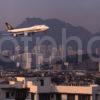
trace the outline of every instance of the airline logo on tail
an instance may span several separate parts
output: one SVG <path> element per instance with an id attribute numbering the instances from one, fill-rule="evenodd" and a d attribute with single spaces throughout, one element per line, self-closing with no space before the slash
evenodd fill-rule
<path id="1" fill-rule="evenodd" d="M 11 25 L 6 22 L 6 24 L 5 22 L 6 28 L 7 30 L 11 30 L 14 29 L 12 25 Z"/>

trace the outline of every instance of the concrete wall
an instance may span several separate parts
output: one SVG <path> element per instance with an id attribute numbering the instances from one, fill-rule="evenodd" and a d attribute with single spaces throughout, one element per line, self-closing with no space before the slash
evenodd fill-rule
<path id="1" fill-rule="evenodd" d="M 81 94 L 92 94 L 92 87 L 88 86 L 55 86 L 55 87 L 54 91 L 60 93 L 68 93 Z"/>

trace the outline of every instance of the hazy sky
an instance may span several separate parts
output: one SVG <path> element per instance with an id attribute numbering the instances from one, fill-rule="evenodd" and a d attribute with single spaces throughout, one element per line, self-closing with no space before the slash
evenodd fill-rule
<path id="1" fill-rule="evenodd" d="M 88 28 L 89 30 L 96 31 L 100 31 L 100 0 L 0 0 L 0 27 L 2 27 L 4 22 L 7 21 L 15 25 L 18 24 L 20 24 L 25 18 L 30 17 L 40 17 L 45 19 L 46 18 L 57 18 L 65 21 L 77 26 L 80 25 L 81 25 Z"/>

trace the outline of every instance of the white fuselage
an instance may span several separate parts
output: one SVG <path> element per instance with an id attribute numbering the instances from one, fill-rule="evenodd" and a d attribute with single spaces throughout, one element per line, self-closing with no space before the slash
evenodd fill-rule
<path id="1" fill-rule="evenodd" d="M 17 29 L 8 30 L 8 32 L 16 34 L 21 34 L 33 32 L 41 32 L 45 31 L 49 29 L 49 27 L 45 25 L 36 25 L 34 26 L 25 28 L 21 28 Z"/>

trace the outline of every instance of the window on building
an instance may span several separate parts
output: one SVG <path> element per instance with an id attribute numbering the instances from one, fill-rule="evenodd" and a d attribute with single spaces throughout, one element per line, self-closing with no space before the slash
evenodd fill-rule
<path id="1" fill-rule="evenodd" d="M 41 79 L 40 82 L 42 87 L 43 85 L 44 87 L 44 80 Z"/>
<path id="2" fill-rule="evenodd" d="M 12 98 L 14 96 L 14 92 L 12 92 L 11 94 Z"/>
<path id="3" fill-rule="evenodd" d="M 67 100 L 75 100 L 75 95 L 71 94 L 68 94 L 67 96 Z"/>
<path id="4" fill-rule="evenodd" d="M 90 100 L 90 96 L 88 95 L 79 95 L 78 99 L 79 97 L 79 100 Z"/>
<path id="5" fill-rule="evenodd" d="M 6 92 L 6 98 L 9 98 L 10 96 L 9 92 Z"/>
<path id="6" fill-rule="evenodd" d="M 100 100 L 100 94 L 96 94 L 95 96 L 95 100 Z"/>

